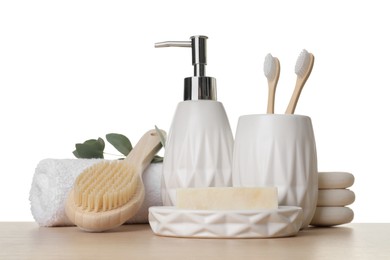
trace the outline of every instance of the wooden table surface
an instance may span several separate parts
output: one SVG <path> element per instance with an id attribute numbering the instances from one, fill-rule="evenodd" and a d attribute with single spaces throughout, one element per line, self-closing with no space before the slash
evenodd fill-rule
<path id="1" fill-rule="evenodd" d="M 301 231 L 294 237 L 270 239 L 196 239 L 163 237 L 154 235 L 148 225 L 124 225 L 110 232 L 100 233 L 90 233 L 84 232 L 75 227 L 43 228 L 32 222 L 0 222 L 0 259 L 108 259 L 112 260 L 123 259 L 234 259 L 242 260 L 253 259 L 366 259 L 372 260 L 385 259 L 390 259 L 390 223 L 382 224 L 351 224 L 330 228 L 311 228 Z"/>

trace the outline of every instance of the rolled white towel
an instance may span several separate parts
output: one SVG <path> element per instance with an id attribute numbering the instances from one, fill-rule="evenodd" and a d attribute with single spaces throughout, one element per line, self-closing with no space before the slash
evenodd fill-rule
<path id="1" fill-rule="evenodd" d="M 65 209 L 66 198 L 68 193 L 72 187 L 76 178 L 83 170 L 97 162 L 101 161 L 101 159 L 44 159 L 38 163 L 33 178 L 30 193 L 31 212 L 36 222 L 41 226 L 68 226 L 73 225 L 66 216 Z M 145 171 L 142 176 L 145 187 L 145 199 L 140 209 L 135 216 L 125 223 L 148 223 L 148 208 L 151 206 L 162 206 L 161 190 L 162 163 L 156 164 L 151 164 Z"/>

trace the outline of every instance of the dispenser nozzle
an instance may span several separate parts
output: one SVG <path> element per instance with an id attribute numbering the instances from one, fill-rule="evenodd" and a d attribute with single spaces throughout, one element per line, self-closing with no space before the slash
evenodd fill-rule
<path id="1" fill-rule="evenodd" d="M 164 41 L 166 42 L 161 42 L 155 43 L 155 48 L 166 47 L 191 47 L 191 41 Z"/>
<path id="2" fill-rule="evenodd" d="M 190 41 L 167 41 L 163 42 L 155 43 L 155 48 L 166 47 L 191 47 L 192 51 L 192 64 L 194 67 L 194 76 L 190 78 L 185 78 L 185 87 L 184 100 L 203 99 L 207 99 L 216 100 L 216 83 L 215 79 L 210 77 L 206 77 L 207 54 L 207 41 L 208 37 L 199 35 L 200 36 L 192 36 Z"/>
<path id="3" fill-rule="evenodd" d="M 155 43 L 155 48 L 166 47 L 190 47 L 192 50 L 192 64 L 194 67 L 194 76 L 198 77 L 198 76 L 202 77 L 205 76 L 205 65 L 207 65 L 207 59 L 206 57 L 207 47 L 206 40 L 209 38 L 206 36 L 192 36 L 190 41 L 167 41 L 163 42 Z"/>

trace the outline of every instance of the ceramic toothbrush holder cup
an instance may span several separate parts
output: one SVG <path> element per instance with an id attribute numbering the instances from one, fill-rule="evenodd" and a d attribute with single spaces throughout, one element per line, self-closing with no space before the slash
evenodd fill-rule
<path id="1" fill-rule="evenodd" d="M 232 179 L 233 177 L 233 186 L 276 186 L 278 189 L 279 205 L 297 206 L 302 207 L 304 218 L 301 229 L 308 226 L 314 214 L 316 208 L 318 189 L 318 179 L 317 160 L 315 140 L 311 121 L 310 117 L 298 115 L 287 115 L 267 114 L 265 115 L 248 115 L 239 117 L 234 146 Z"/>

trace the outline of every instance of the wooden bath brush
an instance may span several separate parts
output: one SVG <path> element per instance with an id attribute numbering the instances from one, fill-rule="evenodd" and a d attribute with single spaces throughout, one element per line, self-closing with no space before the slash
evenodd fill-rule
<path id="1" fill-rule="evenodd" d="M 65 209 L 68 217 L 73 223 L 83 230 L 91 232 L 100 232 L 120 226 L 137 213 L 144 200 L 145 192 L 142 177 L 142 173 L 152 160 L 161 147 L 160 138 L 155 130 L 150 130 L 144 135 L 130 153 L 124 160 L 104 161 L 96 164 L 83 171 L 77 178 L 72 189 L 68 195 L 67 201 Z"/>

